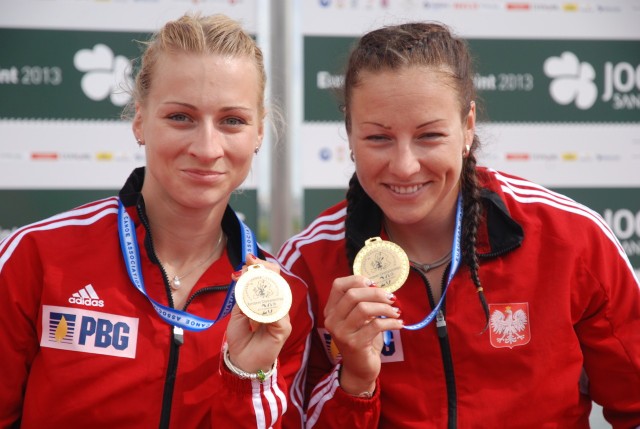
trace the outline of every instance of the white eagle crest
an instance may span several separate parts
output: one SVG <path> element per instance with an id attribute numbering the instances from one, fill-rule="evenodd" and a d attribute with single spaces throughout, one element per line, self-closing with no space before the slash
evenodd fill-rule
<path id="1" fill-rule="evenodd" d="M 525 329 L 527 322 L 527 315 L 522 309 L 518 309 L 514 314 L 508 305 L 505 310 L 506 314 L 498 310 L 494 311 L 491 316 L 490 321 L 492 329 L 495 334 L 502 334 L 502 337 L 496 339 L 498 343 L 512 344 L 525 338 L 525 336 L 518 333 Z"/>

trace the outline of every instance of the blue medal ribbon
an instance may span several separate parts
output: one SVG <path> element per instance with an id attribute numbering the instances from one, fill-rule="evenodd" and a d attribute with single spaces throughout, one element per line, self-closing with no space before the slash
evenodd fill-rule
<path id="1" fill-rule="evenodd" d="M 118 215 L 118 227 L 121 249 L 129 277 L 135 288 L 147 298 L 159 316 L 166 322 L 175 327 L 195 331 L 202 331 L 209 328 L 230 313 L 235 303 L 234 291 L 235 281 L 231 281 L 222 307 L 216 319 L 212 320 L 193 315 L 183 311 L 163 305 L 150 298 L 146 291 L 140 265 L 140 256 L 134 224 L 120 200 L 119 202 Z M 251 249 L 252 254 L 257 255 L 257 245 L 253 232 L 238 218 L 242 231 L 241 267 L 246 263 L 247 249 Z"/>
<path id="2" fill-rule="evenodd" d="M 462 197 L 460 193 L 457 199 L 456 214 L 456 218 L 454 238 L 452 249 L 452 259 L 451 266 L 445 287 L 439 301 L 434 309 L 421 322 L 411 325 L 404 326 L 404 329 L 413 330 L 418 330 L 423 328 L 433 321 L 439 313 L 450 283 L 460 265 L 461 257 L 462 214 Z"/>

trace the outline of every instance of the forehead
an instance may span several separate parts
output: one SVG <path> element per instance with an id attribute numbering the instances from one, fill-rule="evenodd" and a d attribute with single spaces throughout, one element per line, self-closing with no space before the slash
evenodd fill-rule
<path id="1" fill-rule="evenodd" d="M 176 94 L 195 99 L 203 98 L 206 94 L 208 98 L 213 94 L 218 97 L 236 97 L 241 99 L 249 96 L 252 102 L 256 100 L 260 103 L 262 98 L 262 87 L 260 83 L 260 74 L 252 58 L 245 56 L 230 56 L 218 54 L 202 53 L 184 53 L 167 53 L 159 57 L 153 71 L 150 98 L 161 97 L 170 94 Z"/>
<path id="2" fill-rule="evenodd" d="M 423 66 L 411 66 L 395 69 L 385 69 L 377 71 L 364 71 L 359 74 L 358 82 L 351 90 L 351 102 L 358 101 L 368 102 L 373 99 L 390 101 L 400 98 L 407 98 L 428 103 L 436 98 L 440 99 L 445 98 L 453 100 L 458 99 L 458 90 L 453 83 L 452 75 L 448 70 L 439 67 Z"/>
<path id="3" fill-rule="evenodd" d="M 154 75 L 163 74 L 165 78 L 173 76 L 186 77 L 201 77 L 203 73 L 207 73 L 209 78 L 222 77 L 228 73 L 236 74 L 238 80 L 249 78 L 257 81 L 259 74 L 254 60 L 247 56 L 234 56 L 215 53 L 165 52 L 158 57 L 154 70 Z"/>
<path id="4" fill-rule="evenodd" d="M 394 68 L 385 68 L 377 70 L 364 69 L 358 72 L 357 79 L 353 89 L 369 84 L 380 84 L 385 81 L 391 83 L 405 83 L 409 85 L 438 84 L 448 84 L 450 87 L 454 78 L 452 70 L 446 66 L 424 65 L 407 65 Z"/>

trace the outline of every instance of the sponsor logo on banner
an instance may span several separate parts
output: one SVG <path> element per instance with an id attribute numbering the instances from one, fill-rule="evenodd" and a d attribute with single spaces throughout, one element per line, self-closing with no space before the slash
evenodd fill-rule
<path id="1" fill-rule="evenodd" d="M 578 108 L 582 110 L 591 109 L 598 99 L 598 88 L 595 81 L 597 75 L 594 67 L 589 62 L 581 62 L 573 52 L 565 51 L 560 56 L 548 58 L 544 64 L 545 74 L 552 79 L 549 89 L 552 98 L 557 104 L 565 105 L 573 103 Z M 633 109 L 640 110 L 640 61 L 636 65 L 626 62 L 613 63 L 605 61 L 602 72 L 603 78 L 602 82 L 601 101 L 605 103 L 611 103 L 614 110 L 625 109 Z"/>
<path id="2" fill-rule="evenodd" d="M 59 154 L 55 152 L 34 152 L 30 154 L 30 156 L 31 160 L 38 161 L 57 161 L 59 157 Z"/>
<path id="3" fill-rule="evenodd" d="M 527 11 L 531 9 L 531 4 L 527 3 L 516 2 L 516 3 L 512 2 L 508 2 L 507 4 L 506 2 L 506 9 L 510 11 Z"/>
<path id="4" fill-rule="evenodd" d="M 121 88 L 133 88 L 133 79 L 131 75 L 131 63 L 127 57 L 120 55 L 115 55 L 110 47 L 101 43 L 96 45 L 91 49 L 82 49 L 76 52 L 73 59 L 74 67 L 84 74 L 80 82 L 83 93 L 91 100 L 100 101 L 107 99 L 116 106 L 125 106 L 130 100 L 130 95 Z"/>
<path id="5" fill-rule="evenodd" d="M 390 0 L 317 0 L 320 7 L 325 8 L 330 8 L 343 9 L 347 8 L 354 9 L 371 9 L 375 7 L 382 9 L 387 9 L 390 5 Z M 404 6 L 411 6 L 413 2 L 412 0 L 404 0 Z"/>
<path id="6" fill-rule="evenodd" d="M 43 309 L 41 346 L 75 352 L 81 352 L 127 358 L 135 358 L 138 334 L 138 319 L 124 316 L 81 309 L 44 305 Z"/>
<path id="7" fill-rule="evenodd" d="M 640 259 L 640 209 L 635 211 L 625 208 L 615 210 L 608 208 L 604 210 L 603 217 L 621 243 L 627 255 L 636 260 Z M 640 262 L 635 265 L 640 268 Z"/>
<path id="8" fill-rule="evenodd" d="M 553 190 L 568 196 L 594 210 L 602 216 L 620 242 L 633 267 L 640 272 L 640 201 L 637 188 L 554 188 Z"/>
<path id="9" fill-rule="evenodd" d="M 510 303 L 506 304 L 489 304 L 490 322 L 490 341 L 492 346 L 497 348 L 522 346 L 528 343 L 531 338 L 528 303 Z"/>

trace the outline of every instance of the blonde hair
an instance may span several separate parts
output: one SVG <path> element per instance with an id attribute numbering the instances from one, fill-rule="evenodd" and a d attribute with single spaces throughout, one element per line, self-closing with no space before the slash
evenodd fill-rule
<path id="1" fill-rule="evenodd" d="M 244 30 L 238 22 L 222 14 L 218 14 L 206 16 L 185 14 L 179 19 L 167 22 L 164 26 L 147 41 L 142 43 L 146 48 L 141 58 L 139 71 L 135 80 L 135 85 L 132 91 L 132 101 L 123 116 L 130 116 L 133 106 L 136 102 L 144 103 L 147 98 L 153 83 L 154 70 L 159 58 L 163 55 L 173 53 L 215 54 L 234 57 L 246 57 L 252 59 L 258 72 L 259 85 L 258 104 L 260 112 L 264 112 L 264 97 L 266 82 L 266 75 L 262 51 L 251 36 Z"/>

